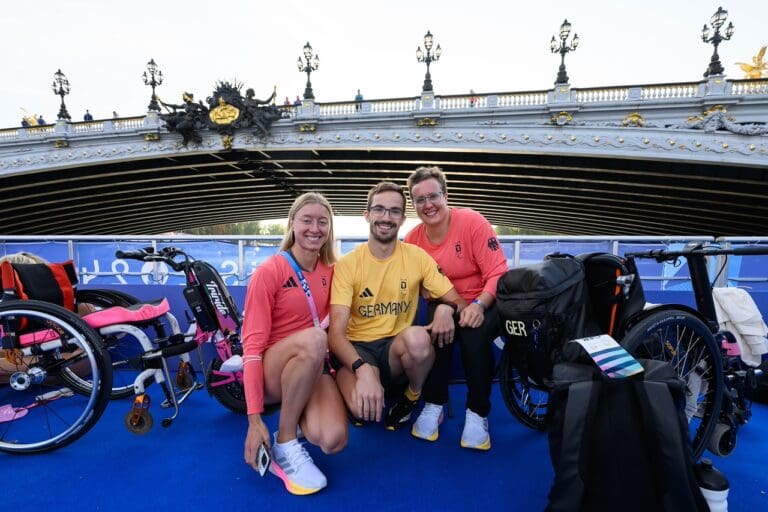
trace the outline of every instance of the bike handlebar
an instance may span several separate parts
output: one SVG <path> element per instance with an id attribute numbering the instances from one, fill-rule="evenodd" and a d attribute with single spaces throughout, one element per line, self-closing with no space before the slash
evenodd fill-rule
<path id="1" fill-rule="evenodd" d="M 680 257 L 686 257 L 697 255 L 709 256 L 726 255 L 768 255 L 768 246 L 751 246 L 725 249 L 710 247 L 704 247 L 700 245 L 687 247 L 680 251 L 654 250 L 632 253 L 626 253 L 624 257 L 632 257 L 642 259 L 654 259 L 658 262 L 670 261 Z"/>
<path id="2" fill-rule="evenodd" d="M 128 251 L 116 250 L 115 257 L 123 259 L 132 259 L 147 262 L 165 262 L 175 271 L 181 271 L 184 267 L 184 263 L 190 260 L 189 255 L 180 249 L 172 247 L 164 247 L 158 252 L 154 252 L 152 246 L 144 249 Z M 179 256 L 184 256 L 184 262 L 180 262 L 175 260 Z"/>
<path id="3" fill-rule="evenodd" d="M 143 261 L 147 253 L 143 251 L 126 251 L 118 250 L 114 253 L 116 257 L 122 259 L 134 259 Z"/>

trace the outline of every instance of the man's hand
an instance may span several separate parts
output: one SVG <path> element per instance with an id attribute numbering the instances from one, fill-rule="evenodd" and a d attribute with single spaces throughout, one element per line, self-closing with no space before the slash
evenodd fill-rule
<path id="1" fill-rule="evenodd" d="M 356 404 L 356 416 L 366 421 L 381 421 L 384 404 L 384 389 L 381 384 L 377 369 L 366 363 L 359 367 L 355 373 L 356 380 L 353 398 Z"/>
<path id="2" fill-rule="evenodd" d="M 256 460 L 259 447 L 263 442 L 268 449 L 270 446 L 270 434 L 259 414 L 252 414 L 248 416 L 248 429 L 245 441 L 244 452 L 244 456 L 245 462 L 258 471 L 258 464 Z"/>
<path id="3" fill-rule="evenodd" d="M 455 333 L 455 324 L 453 320 L 453 308 L 445 304 L 439 304 L 436 308 L 433 317 L 433 322 L 424 327 L 431 333 L 431 338 L 433 342 L 437 342 L 438 346 L 442 348 L 445 345 L 453 342 Z"/>

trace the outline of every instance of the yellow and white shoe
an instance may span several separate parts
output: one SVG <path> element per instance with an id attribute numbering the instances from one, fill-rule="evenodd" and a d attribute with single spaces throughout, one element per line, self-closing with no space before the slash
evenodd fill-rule
<path id="1" fill-rule="evenodd" d="M 443 421 L 444 417 L 443 412 L 443 406 L 426 402 L 419 416 L 412 426 L 411 434 L 417 438 L 429 441 L 437 441 L 439 434 L 439 426 Z"/>
<path id="2" fill-rule="evenodd" d="M 465 423 L 461 440 L 461 447 L 486 451 L 491 448 L 490 436 L 488 429 L 488 421 L 486 417 L 482 417 L 467 408 L 466 412 Z"/>

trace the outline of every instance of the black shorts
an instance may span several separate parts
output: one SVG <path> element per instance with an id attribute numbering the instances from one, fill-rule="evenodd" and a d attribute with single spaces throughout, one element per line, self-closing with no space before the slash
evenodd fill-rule
<path id="1" fill-rule="evenodd" d="M 394 336 L 368 342 L 356 341 L 351 342 L 360 357 L 367 363 L 378 368 L 382 385 L 386 390 L 393 386 L 398 387 L 407 382 L 407 377 L 404 373 L 395 377 L 392 376 L 388 361 L 389 355 L 394 338 Z M 339 368 L 342 364 L 334 358 L 335 367 Z"/>

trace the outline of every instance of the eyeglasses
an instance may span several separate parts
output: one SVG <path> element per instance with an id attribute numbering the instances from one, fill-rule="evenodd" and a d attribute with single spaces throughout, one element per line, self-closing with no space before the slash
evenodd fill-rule
<path id="1" fill-rule="evenodd" d="M 423 207 L 428 200 L 432 204 L 437 204 L 440 200 L 444 194 L 441 190 L 440 192 L 431 193 L 427 195 L 423 196 L 414 197 L 413 202 L 416 207 Z"/>
<path id="2" fill-rule="evenodd" d="M 386 214 L 389 214 L 392 219 L 398 219 L 402 217 L 405 211 L 401 208 L 396 207 L 388 208 L 378 205 L 369 208 L 369 212 L 376 217 L 382 217 Z"/>

